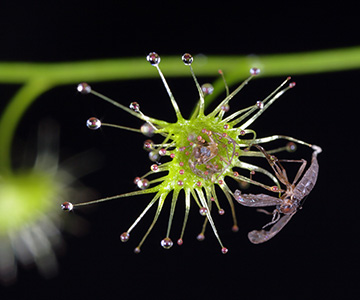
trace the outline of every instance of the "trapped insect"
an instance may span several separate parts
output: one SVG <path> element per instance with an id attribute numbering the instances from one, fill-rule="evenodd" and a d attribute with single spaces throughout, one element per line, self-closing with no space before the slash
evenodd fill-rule
<path id="1" fill-rule="evenodd" d="M 264 148 L 259 145 L 253 145 L 261 151 L 272 168 L 280 182 L 286 186 L 286 190 L 279 189 L 272 187 L 261 186 L 271 191 L 282 193 L 281 197 L 277 198 L 264 194 L 243 194 L 238 190 L 235 191 L 234 196 L 237 201 L 244 206 L 255 207 L 277 206 L 272 213 L 273 217 L 271 222 L 265 225 L 262 230 L 254 230 L 248 233 L 248 238 L 252 243 L 257 244 L 265 242 L 269 240 L 281 231 L 283 227 L 287 224 L 300 207 L 302 201 L 311 191 L 315 185 L 317 179 L 319 168 L 317 156 L 322 150 L 321 148 L 315 145 L 311 146 L 314 151 L 312 155 L 312 161 L 310 166 L 303 176 L 299 182 L 299 180 L 306 166 L 306 162 L 304 159 L 300 160 L 280 160 L 266 152 Z M 292 183 L 289 182 L 285 168 L 282 166 L 281 162 L 300 162 L 302 163 Z M 267 232 L 264 228 L 271 225 L 273 225 Z M 258 210 L 262 212 L 268 213 L 266 210 Z"/>
<path id="2" fill-rule="evenodd" d="M 202 136 L 198 136 L 196 142 L 195 140 L 196 145 L 192 151 L 191 157 L 189 160 L 189 165 L 194 174 L 206 179 L 211 179 L 213 183 L 230 165 L 235 155 L 235 149 L 236 143 L 232 138 L 228 137 L 226 133 L 221 134 L 219 133 L 213 133 L 204 129 L 203 132 L 207 134 L 209 138 L 209 142 L 205 141 Z M 226 158 L 220 155 L 219 154 L 219 146 L 227 149 L 228 145 L 220 140 L 223 138 L 228 141 L 228 144 L 231 144 L 230 155 L 228 151 L 226 151 Z M 225 162 L 224 168 L 219 168 L 219 162 Z M 218 162 L 212 160 L 218 155 Z M 204 170 L 200 170 L 197 166 L 201 167 L 202 166 Z M 215 173 L 218 176 L 214 177 Z"/>

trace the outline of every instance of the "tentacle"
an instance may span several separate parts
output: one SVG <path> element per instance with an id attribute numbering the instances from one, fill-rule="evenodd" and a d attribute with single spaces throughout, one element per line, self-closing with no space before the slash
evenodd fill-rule
<path id="1" fill-rule="evenodd" d="M 147 231 L 138 245 L 135 249 L 135 252 L 138 253 L 140 252 L 140 249 L 142 245 L 153 228 L 156 223 L 158 218 L 160 214 L 165 200 L 168 194 L 169 193 L 161 193 L 159 192 L 147 206 L 140 216 L 138 218 L 128 230 L 127 233 L 129 234 L 132 229 L 136 226 L 141 219 L 146 213 L 153 204 L 159 199 L 158 206 L 153 220 Z"/>

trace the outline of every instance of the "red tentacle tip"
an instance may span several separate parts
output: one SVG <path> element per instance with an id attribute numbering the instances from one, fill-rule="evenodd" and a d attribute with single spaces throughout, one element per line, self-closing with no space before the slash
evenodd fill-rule
<path id="1" fill-rule="evenodd" d="M 222 253 L 224 254 L 228 253 L 228 248 L 223 247 L 221 250 Z"/>

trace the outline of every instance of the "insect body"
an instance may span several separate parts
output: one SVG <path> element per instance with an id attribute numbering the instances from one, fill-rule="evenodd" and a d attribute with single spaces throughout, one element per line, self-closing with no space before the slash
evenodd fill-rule
<path id="1" fill-rule="evenodd" d="M 193 149 L 189 161 L 189 165 L 194 174 L 198 176 L 206 179 L 210 179 L 214 182 L 230 165 L 235 155 L 235 148 L 236 144 L 234 140 L 226 135 L 227 134 L 223 135 L 219 133 L 214 133 L 210 131 L 205 131 L 209 139 L 209 142 L 206 142 L 200 135 L 198 141 L 196 141 L 196 145 Z M 233 146 L 228 150 L 227 144 L 220 141 L 224 137 L 228 142 L 226 143 Z M 226 154 L 226 158 L 219 153 L 220 146 L 224 149 L 222 154 Z M 201 167 L 199 166 L 204 165 L 206 171 L 200 170 L 197 166 Z M 217 177 L 215 178 L 214 174 L 217 174 Z"/>
<path id="2" fill-rule="evenodd" d="M 273 224 L 270 230 L 254 230 L 248 233 L 248 237 L 251 242 L 255 244 L 262 243 L 274 237 L 288 222 L 301 206 L 301 202 L 311 191 L 316 183 L 319 167 L 317 160 L 317 154 L 322 151 L 320 147 L 313 145 L 312 147 L 314 150 L 312 157 L 312 161 L 310 166 L 303 176 L 299 182 L 299 180 L 305 168 L 306 164 L 306 160 L 282 160 L 286 162 L 300 162 L 302 163 L 295 177 L 294 181 L 290 183 L 287 177 L 286 171 L 278 159 L 274 156 L 267 153 L 264 148 L 258 145 L 255 145 L 264 155 L 267 160 L 274 171 L 277 178 L 286 186 L 286 190 L 276 190 L 282 193 L 281 197 L 277 198 L 264 194 L 243 194 L 238 190 L 235 191 L 234 196 L 239 203 L 245 206 L 257 207 L 276 206 L 276 209 L 272 212 L 273 217 L 272 221 L 264 226 L 263 228 Z M 269 186 L 268 190 L 273 190 Z M 258 210 L 264 212 L 268 212 L 263 210 Z"/>

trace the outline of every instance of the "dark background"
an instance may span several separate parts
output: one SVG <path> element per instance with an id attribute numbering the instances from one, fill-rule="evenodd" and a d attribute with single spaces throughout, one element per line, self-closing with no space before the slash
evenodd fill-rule
<path id="1" fill-rule="evenodd" d="M 221 255 L 218 243 L 208 229 L 207 239 L 201 243 L 195 239 L 201 228 L 201 220 L 195 208 L 191 213 L 183 246 L 166 251 L 159 244 L 165 233 L 169 207 L 168 202 L 157 225 L 143 246 L 141 255 L 132 252 L 152 219 L 151 213 L 140 223 L 127 244 L 120 243 L 119 236 L 135 219 L 152 197 L 136 197 L 99 205 L 93 210 L 85 209 L 74 212 L 88 220 L 90 227 L 87 235 L 78 238 L 65 233 L 67 251 L 59 257 L 60 271 L 58 276 L 49 280 L 42 279 L 35 269 L 20 269 L 18 281 L 14 286 L 0 289 L 1 299 L 101 299 L 196 299 L 306 299 L 354 299 L 359 296 L 357 257 L 359 251 L 358 240 L 357 145 L 358 71 L 296 76 L 297 87 L 272 106 L 253 126 L 260 136 L 286 134 L 321 146 L 324 152 L 319 156 L 320 172 L 318 182 L 302 209 L 277 237 L 263 245 L 253 245 L 247 239 L 247 232 L 261 227 L 269 219 L 250 208 L 236 206 L 240 230 L 236 234 L 231 232 L 230 212 L 215 220 L 224 244 L 230 249 L 228 255 Z M 174 4 L 151 2 L 132 4 L 128 1 L 50 1 L 34 4 L 5 1 L 0 4 L 0 61 L 65 61 L 134 56 L 145 56 L 151 51 L 157 51 L 165 61 L 167 55 L 181 55 L 185 52 L 209 54 L 261 54 L 306 51 L 359 45 L 358 25 L 350 7 L 297 3 L 278 6 L 273 4 L 220 2 L 198 4 L 186 2 Z M 95 149 L 104 156 L 105 164 L 101 170 L 84 178 L 83 182 L 97 190 L 99 196 L 108 196 L 134 190 L 133 178 L 146 172 L 150 164 L 142 147 L 144 137 L 110 129 L 93 132 L 84 127 L 85 119 L 94 115 L 113 123 L 137 127 L 141 122 L 90 96 L 85 98 L 75 92 L 75 86 L 62 86 L 51 90 L 40 97 L 27 113 L 19 127 L 17 137 L 22 140 L 35 133 L 40 119 L 50 116 L 61 124 L 62 159 L 89 149 Z M 97 89 L 125 104 L 137 100 L 148 115 L 171 120 L 169 101 L 159 79 L 144 81 L 125 81 L 94 84 Z M 197 96 L 190 78 L 168 80 L 179 105 L 189 112 Z M 252 100 L 267 96 L 284 78 L 267 78 L 252 82 L 240 98 Z M 19 86 L 1 86 L 1 108 Z M 294 157 L 310 158 L 309 151 L 299 149 Z M 177 222 L 181 222 L 183 204 L 179 204 Z M 198 78 L 202 83 L 216 78 L 211 78 Z M 237 103 L 231 109 L 244 107 L 242 103 Z M 174 237 L 179 225 L 174 225 Z"/>

